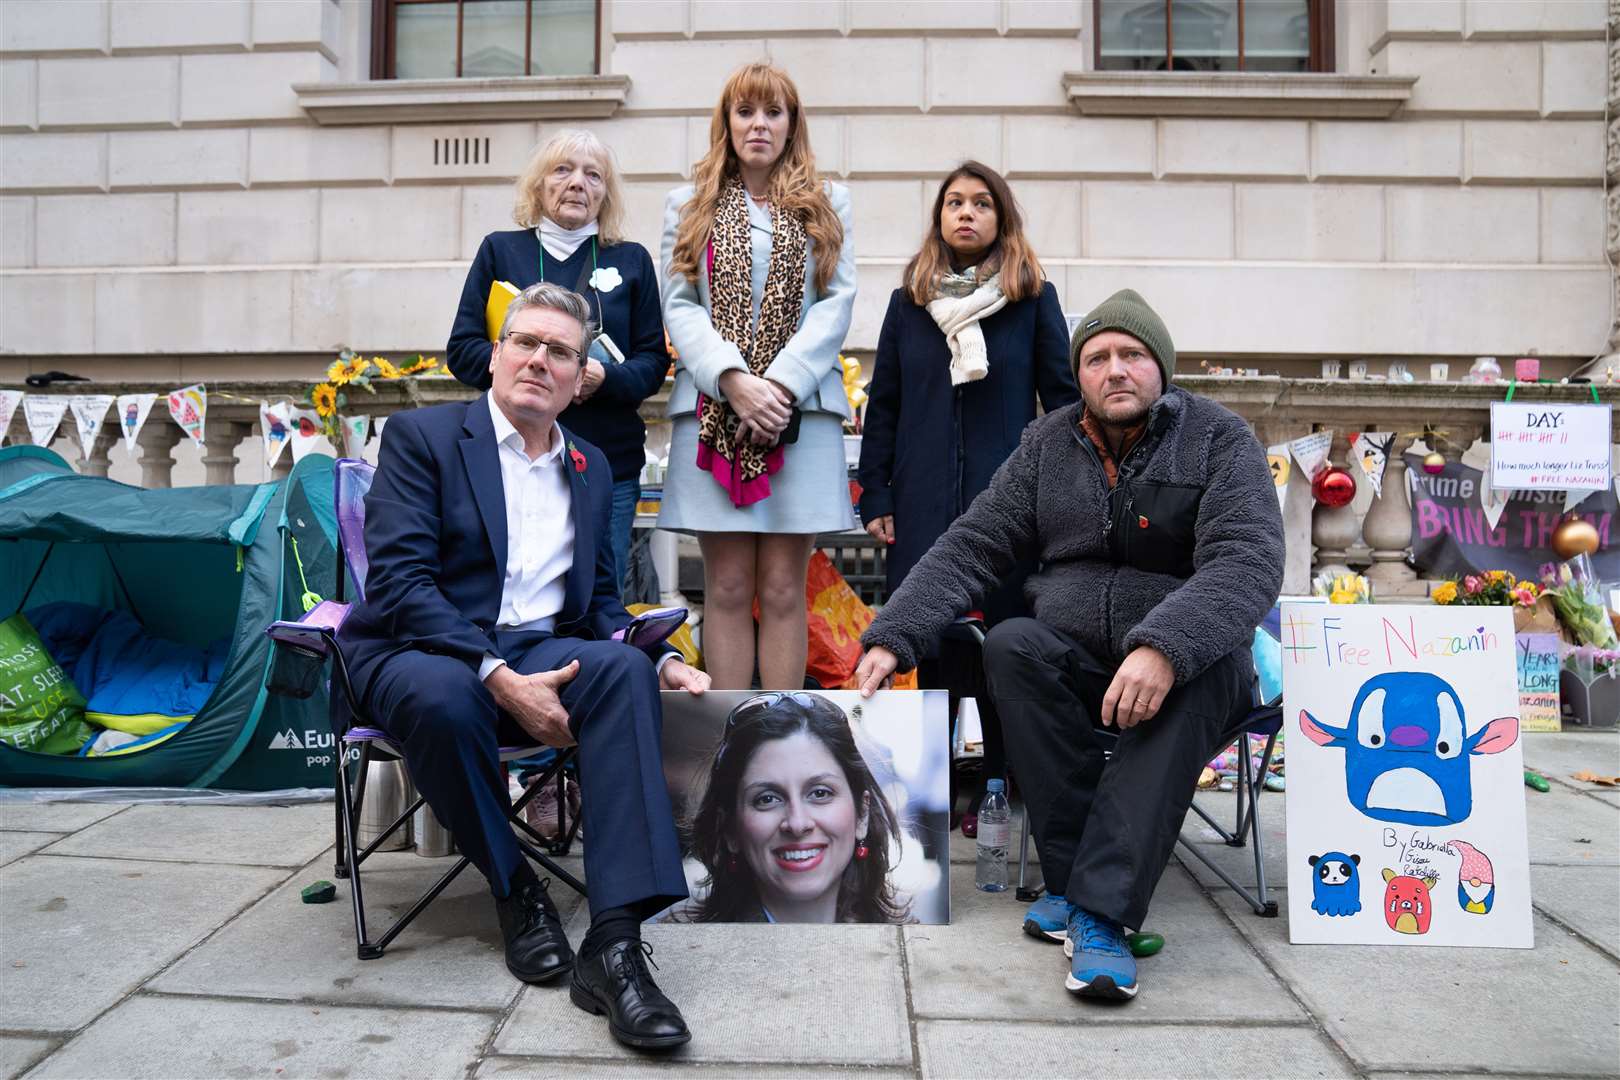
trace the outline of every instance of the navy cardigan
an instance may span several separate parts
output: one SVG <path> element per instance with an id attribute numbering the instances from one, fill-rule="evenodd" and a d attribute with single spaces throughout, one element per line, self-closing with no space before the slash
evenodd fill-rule
<path id="1" fill-rule="evenodd" d="M 860 509 L 863 522 L 893 514 L 896 540 L 885 556 L 890 596 L 913 566 L 992 479 L 993 474 L 1018 446 L 1024 428 L 1036 417 L 1036 397 L 1048 413 L 1080 398 L 1070 370 L 1067 328 L 1055 288 L 1048 281 L 1037 296 L 1009 304 L 980 322 L 990 362 L 987 377 L 953 388 L 949 377 L 950 356 L 947 341 L 927 309 L 914 303 L 903 289 L 894 290 L 879 336 L 864 423 L 858 478 L 862 488 Z"/>
<path id="2" fill-rule="evenodd" d="M 588 401 L 568 407 L 559 418 L 560 424 L 605 452 L 615 482 L 638 477 L 644 464 L 645 427 L 637 408 L 661 386 L 671 363 L 665 344 L 657 278 L 651 258 L 643 246 L 629 241 L 596 247 L 596 267 L 617 269 L 623 281 L 610 291 L 582 290 L 601 326 L 625 356 L 622 364 L 604 360 L 604 381 Z M 533 229 L 495 232 L 485 237 L 470 267 L 447 347 L 449 369 L 463 382 L 481 389 L 490 388 L 490 348 L 485 315 L 490 285 L 500 279 L 523 289 L 541 280 L 542 248 Z M 563 263 L 545 255 L 545 279 L 573 290 L 591 270 L 592 242 L 586 241 Z"/>

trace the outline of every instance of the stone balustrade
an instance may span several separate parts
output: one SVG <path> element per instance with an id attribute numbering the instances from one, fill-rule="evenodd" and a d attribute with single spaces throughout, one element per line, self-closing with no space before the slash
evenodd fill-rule
<path id="1" fill-rule="evenodd" d="M 1313 504 L 1306 479 L 1295 473 L 1283 512 L 1289 553 L 1285 590 L 1305 591 L 1314 572 L 1366 567 L 1378 596 L 1424 595 L 1427 586 L 1406 563 L 1411 533 L 1402 453 L 1428 429 L 1440 436 L 1430 441 L 1451 459 L 1488 431 L 1490 403 L 1503 399 L 1506 385 L 1483 385 L 1190 375 L 1178 377 L 1178 385 L 1221 402 L 1249 422 L 1264 445 L 1287 442 L 1315 430 L 1333 430 L 1332 463 L 1346 464 L 1350 432 L 1393 431 L 1396 436 L 1379 497 L 1363 482 L 1350 505 L 1334 509 Z M 259 402 L 295 399 L 307 388 L 301 384 L 269 380 L 211 382 L 201 462 L 207 484 L 260 480 L 265 472 L 258 454 Z M 75 383 L 58 385 L 40 393 L 158 393 L 160 397 L 138 438 L 140 481 L 144 486 L 170 486 L 183 433 L 167 416 L 161 397 L 174 387 L 149 383 Z M 353 410 L 380 419 L 400 410 L 471 397 L 474 391 L 447 377 L 373 383 L 376 394 L 350 393 Z M 68 415 L 57 435 L 72 441 L 66 456 L 87 474 L 108 476 L 111 449 L 120 439 L 111 415 L 87 460 L 80 454 Z M 1519 387 L 1517 400 L 1591 401 L 1591 391 L 1583 385 L 1533 385 Z M 649 446 L 667 447 L 669 431 L 663 417 L 665 392 L 642 406 L 649 425 Z M 30 441 L 21 408 L 6 432 L 13 443 Z M 292 454 L 284 451 L 271 475 L 285 475 L 291 468 Z M 1599 392 L 1605 402 L 1620 402 L 1620 392 L 1607 386 Z M 1610 438 L 1620 442 L 1619 414 Z"/>

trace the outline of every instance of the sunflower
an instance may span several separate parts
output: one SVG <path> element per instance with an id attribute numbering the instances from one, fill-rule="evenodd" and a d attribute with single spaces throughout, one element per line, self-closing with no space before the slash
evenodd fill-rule
<path id="1" fill-rule="evenodd" d="M 311 392 L 311 401 L 318 415 L 324 418 L 334 416 L 337 405 L 337 390 L 331 383 L 322 383 L 316 385 Z"/>
<path id="2" fill-rule="evenodd" d="M 385 379 L 399 379 L 403 373 L 400 368 L 387 359 L 381 356 L 374 356 L 371 361 L 377 368 L 381 377 Z"/>
<path id="3" fill-rule="evenodd" d="M 402 375 L 414 375 L 432 373 L 438 366 L 438 361 L 436 357 L 423 357 L 401 370 Z"/>
<path id="4" fill-rule="evenodd" d="M 348 384 L 364 373 L 368 365 L 368 361 L 358 355 L 348 360 L 338 360 L 331 365 L 327 372 L 327 379 L 331 384 L 339 386 Z"/>

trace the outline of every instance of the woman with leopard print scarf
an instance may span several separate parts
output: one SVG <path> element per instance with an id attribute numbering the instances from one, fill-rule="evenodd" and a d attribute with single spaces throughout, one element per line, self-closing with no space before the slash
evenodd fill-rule
<path id="1" fill-rule="evenodd" d="M 703 654 L 715 689 L 748 689 L 757 663 L 765 689 L 802 688 L 807 660 L 805 577 L 815 533 L 853 528 L 842 443 L 842 423 L 850 416 L 837 357 L 850 322 L 855 286 L 848 190 L 819 179 L 797 90 L 784 71 L 751 63 L 729 77 L 712 117 L 709 153 L 693 167 L 694 183 L 669 194 L 661 253 L 664 322 L 679 358 L 668 411 L 674 428 L 658 526 L 697 535 L 705 561 Z M 753 610 L 758 601 L 757 646 Z"/>

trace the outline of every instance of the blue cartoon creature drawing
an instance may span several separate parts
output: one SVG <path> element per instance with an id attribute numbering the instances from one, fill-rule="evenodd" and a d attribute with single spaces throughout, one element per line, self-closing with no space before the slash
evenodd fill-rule
<path id="1" fill-rule="evenodd" d="M 1359 865 L 1361 858 L 1359 854 L 1349 854 L 1333 851 L 1319 856 L 1309 856 L 1309 864 L 1314 868 L 1312 909 L 1324 916 L 1347 916 L 1356 914 L 1361 910 Z"/>
<path id="2" fill-rule="evenodd" d="M 1458 901 L 1463 911 L 1475 914 L 1488 914 L 1494 902 L 1494 874 L 1491 862 L 1485 854 L 1471 844 L 1460 840 L 1452 840 L 1449 845 L 1458 852 L 1462 860 L 1459 870 Z"/>
<path id="3" fill-rule="evenodd" d="M 1518 716 L 1501 716 L 1469 735 L 1462 701 L 1449 682 L 1426 672 L 1387 672 L 1368 679 L 1358 690 L 1345 728 L 1330 727 L 1302 709 L 1298 721 L 1303 734 L 1320 746 L 1344 749 L 1347 795 L 1354 808 L 1375 820 L 1414 825 L 1451 825 L 1467 820 L 1472 811 L 1471 757 L 1502 752 L 1518 741 Z"/>

